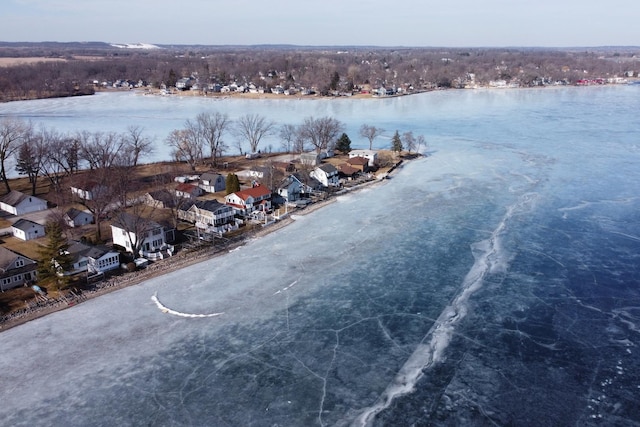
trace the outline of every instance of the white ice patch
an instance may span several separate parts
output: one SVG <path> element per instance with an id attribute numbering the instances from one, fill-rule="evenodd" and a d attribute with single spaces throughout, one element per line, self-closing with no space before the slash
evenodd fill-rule
<path id="1" fill-rule="evenodd" d="M 169 308 L 165 306 L 161 303 L 157 297 L 157 294 L 155 294 L 150 298 L 163 313 L 169 314 L 180 317 L 191 318 L 205 318 L 216 317 L 225 314 L 221 312 L 219 313 L 201 314 L 197 314 L 180 312 Z"/>

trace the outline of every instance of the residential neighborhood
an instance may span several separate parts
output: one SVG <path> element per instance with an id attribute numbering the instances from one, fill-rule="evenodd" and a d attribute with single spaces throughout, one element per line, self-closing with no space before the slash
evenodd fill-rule
<path id="1" fill-rule="evenodd" d="M 117 278 L 156 264 L 168 266 L 204 248 L 223 248 L 232 241 L 241 241 L 245 236 L 286 219 L 288 215 L 363 183 L 376 181 L 376 173 L 389 169 L 380 167 L 377 151 L 359 150 L 360 155 L 318 156 L 308 153 L 293 160 L 282 161 L 274 155 L 256 159 L 235 159 L 238 165 L 217 170 L 208 169 L 187 175 L 176 173 L 163 185 L 153 184 L 139 187 L 138 195 L 123 203 L 111 198 L 107 208 L 99 209 L 101 221 L 97 223 L 94 209 L 104 195 L 113 193 L 103 185 L 88 179 L 76 179 L 68 185 L 68 200 L 63 206 L 47 200 L 47 194 L 32 196 L 14 189 L 0 199 L 0 207 L 4 213 L 2 221 L 10 225 L 4 228 L 0 256 L 5 262 L 0 296 L 6 297 L 11 291 L 18 291 L 28 285 L 34 285 L 33 295 L 41 305 L 52 297 L 42 292 L 48 290 L 39 284 L 36 272 L 42 247 L 49 245 L 46 228 L 51 221 L 58 222 L 67 238 L 64 254 L 71 260 L 64 266 L 53 259 L 58 276 L 64 277 L 74 293 L 89 292 L 103 281 Z M 229 174 L 241 177 L 239 189 L 226 189 Z M 149 165 L 139 168 L 149 174 L 162 170 L 160 166 Z M 17 307 L 0 307 L 7 312 L 21 308 Z M 152 177 L 141 177 L 140 181 L 153 182 Z M 26 289 L 19 294 L 24 298 Z"/>

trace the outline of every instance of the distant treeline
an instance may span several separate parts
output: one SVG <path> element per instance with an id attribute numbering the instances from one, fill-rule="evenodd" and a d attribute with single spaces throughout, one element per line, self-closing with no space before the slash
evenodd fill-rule
<path id="1" fill-rule="evenodd" d="M 502 81 L 520 86 L 534 86 L 552 84 L 573 84 L 582 79 L 637 76 L 639 48 L 556 49 L 532 48 L 421 48 L 257 46 L 166 46 L 159 49 L 125 49 L 98 42 L 84 43 L 53 43 L 0 43 L 0 100 L 6 101 L 93 93 L 95 86 L 118 81 L 138 82 L 156 87 L 171 86 L 181 77 L 194 77 L 202 87 L 216 83 L 224 85 L 235 83 L 242 85 L 254 84 L 268 90 L 275 86 L 312 88 L 321 93 L 353 92 L 365 86 L 374 88 L 385 87 L 410 88 L 415 90 L 439 88 L 460 88 L 472 85 L 487 85 L 493 81 Z M 31 58 L 21 63 L 10 65 L 1 62 L 5 58 Z M 33 58 L 44 58 L 41 63 Z M 52 61 L 46 59 L 56 58 L 62 60 Z"/>

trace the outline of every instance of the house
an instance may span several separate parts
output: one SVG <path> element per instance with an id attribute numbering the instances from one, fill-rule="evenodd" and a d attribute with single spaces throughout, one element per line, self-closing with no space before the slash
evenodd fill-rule
<path id="1" fill-rule="evenodd" d="M 108 188 L 91 179 L 85 179 L 80 182 L 74 184 L 70 187 L 73 194 L 82 200 L 94 200 L 102 195 L 106 194 L 108 192 Z"/>
<path id="2" fill-rule="evenodd" d="M 303 182 L 298 174 L 290 174 L 280 183 L 276 189 L 277 194 L 283 199 L 285 203 L 292 203 L 301 199 L 303 194 L 308 194 L 312 192 L 312 188 Z"/>
<path id="3" fill-rule="evenodd" d="M 27 257 L 14 252 L 0 245 L 0 291 L 4 292 L 6 290 L 18 287 L 35 280 L 36 278 L 37 262 Z"/>
<path id="4" fill-rule="evenodd" d="M 316 179 L 325 187 L 334 187 L 339 185 L 339 178 L 338 171 L 335 166 L 328 163 L 325 163 L 318 166 L 311 171 L 310 174 L 311 177 Z"/>
<path id="5" fill-rule="evenodd" d="M 45 227 L 42 225 L 32 221 L 25 219 L 20 219 L 11 225 L 13 236 L 19 239 L 26 241 L 43 237 L 45 236 Z"/>
<path id="6" fill-rule="evenodd" d="M 194 85 L 196 81 L 194 78 L 190 77 L 184 77 L 176 81 L 175 85 L 176 89 L 183 90 L 187 90 L 191 88 Z"/>
<path id="7" fill-rule="evenodd" d="M 312 152 L 306 152 L 300 154 L 300 161 L 303 165 L 310 166 L 315 166 L 319 165 L 321 161 L 321 157 L 318 153 Z"/>
<path id="8" fill-rule="evenodd" d="M 368 164 L 370 168 L 374 168 L 378 163 L 378 152 L 374 150 L 353 150 L 349 152 L 349 158 L 356 157 L 363 157 L 369 160 Z"/>
<path id="9" fill-rule="evenodd" d="M 72 275 L 80 273 L 87 272 L 91 275 L 98 274 L 104 274 L 105 272 L 119 268 L 120 264 L 120 256 L 118 252 L 107 248 L 103 246 L 93 246 L 74 241 L 70 243 L 67 252 L 72 258 L 72 266 L 70 270 L 62 272 L 63 275 Z"/>
<path id="10" fill-rule="evenodd" d="M 30 196 L 15 190 L 11 191 L 0 199 L 0 210 L 5 211 L 17 216 L 33 212 L 45 210 L 47 209 L 47 202 L 44 200 L 34 196 Z"/>
<path id="11" fill-rule="evenodd" d="M 267 187 L 260 185 L 256 185 L 256 186 L 233 193 L 225 196 L 225 202 L 233 208 L 235 212 L 241 215 L 248 215 L 257 210 L 262 211 L 269 211 L 271 208 L 271 192 Z"/>
<path id="12" fill-rule="evenodd" d="M 337 166 L 340 178 L 351 180 L 361 173 L 361 170 L 355 168 L 346 163 Z"/>
<path id="13" fill-rule="evenodd" d="M 187 183 L 181 183 L 176 187 L 175 192 L 178 197 L 187 198 L 195 198 L 203 194 L 203 190 L 198 185 Z"/>
<path id="14" fill-rule="evenodd" d="M 122 247 L 128 252 L 132 253 L 136 257 L 139 255 L 152 260 L 159 259 L 172 255 L 174 251 L 174 246 L 167 244 L 175 239 L 175 229 L 163 226 L 152 220 L 124 212 L 118 214 L 111 226 L 113 244 Z M 138 254 L 133 252 L 136 247 L 140 248 Z"/>
<path id="15" fill-rule="evenodd" d="M 349 157 L 349 159 L 347 159 L 346 163 L 353 168 L 358 170 L 361 172 L 367 172 L 369 168 L 369 161 L 367 158 L 363 157 Z"/>
<path id="16" fill-rule="evenodd" d="M 235 216 L 234 207 L 221 203 L 216 200 L 201 200 L 195 201 L 184 207 L 178 210 L 178 217 L 184 220 L 195 224 L 198 232 L 203 231 L 209 233 L 215 233 L 220 234 L 239 228 Z"/>
<path id="17" fill-rule="evenodd" d="M 176 203 L 176 196 L 169 191 L 170 190 L 162 189 L 161 190 L 153 191 L 146 193 L 143 197 L 144 203 L 155 208 L 171 208 L 175 207 Z"/>
<path id="18" fill-rule="evenodd" d="M 226 189 L 226 180 L 224 176 L 220 174 L 213 172 L 208 172 L 201 175 L 200 180 L 199 187 L 203 190 L 208 193 L 213 193 L 223 191 Z"/>
<path id="19" fill-rule="evenodd" d="M 63 215 L 63 219 L 66 225 L 72 228 L 79 227 L 89 224 L 93 223 L 94 219 L 93 215 L 90 213 L 82 210 L 71 208 Z"/>

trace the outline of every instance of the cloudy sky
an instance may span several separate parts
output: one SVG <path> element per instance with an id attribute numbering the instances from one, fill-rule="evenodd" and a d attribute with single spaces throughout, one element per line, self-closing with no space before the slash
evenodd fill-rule
<path id="1" fill-rule="evenodd" d="M 457 47 L 496 46 L 538 46 L 542 47 L 640 45 L 640 3 L 624 0 L 611 3 L 592 0 L 538 0 L 527 2 L 512 0 L 400 0 L 396 1 L 366 0 L 237 0 L 233 1 L 205 0 L 2 0 L 0 41 L 100 41 L 118 43 L 195 44 L 219 45 L 228 44 L 361 45 L 392 46 L 442 46 Z"/>

